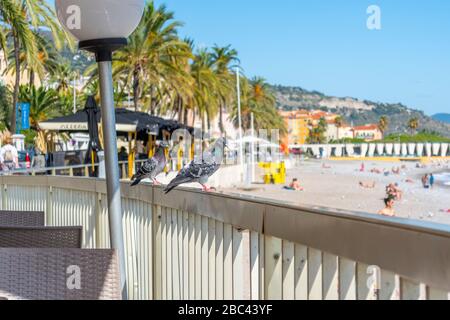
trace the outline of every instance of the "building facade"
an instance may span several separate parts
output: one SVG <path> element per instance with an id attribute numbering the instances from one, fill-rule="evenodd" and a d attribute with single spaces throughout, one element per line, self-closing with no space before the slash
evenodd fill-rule
<path id="1" fill-rule="evenodd" d="M 308 143 L 308 138 L 312 129 L 318 126 L 321 119 L 325 120 L 327 124 L 327 128 L 325 133 L 325 137 L 327 142 L 335 141 L 345 139 L 363 139 L 369 142 L 383 139 L 383 135 L 377 124 L 369 124 L 362 126 L 353 127 L 343 122 L 339 127 L 336 123 L 336 120 L 340 115 L 318 110 L 298 110 L 296 111 L 279 111 L 284 120 L 288 129 L 288 133 L 283 140 L 283 144 L 287 146 L 303 145 Z"/>
<path id="2" fill-rule="evenodd" d="M 383 134 L 379 128 L 378 125 L 374 124 L 369 124 L 367 125 L 361 126 L 357 126 L 353 128 L 353 137 L 356 139 L 362 139 L 368 142 L 380 140 L 384 139 L 383 138 Z"/>

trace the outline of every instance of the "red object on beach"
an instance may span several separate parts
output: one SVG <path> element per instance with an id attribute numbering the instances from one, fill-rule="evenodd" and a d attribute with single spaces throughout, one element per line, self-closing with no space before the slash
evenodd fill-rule
<path id="1" fill-rule="evenodd" d="M 26 168 L 29 169 L 31 168 L 31 159 L 28 153 L 27 152 L 25 160 L 26 162 Z"/>
<path id="2" fill-rule="evenodd" d="M 365 172 L 365 165 L 363 162 L 361 166 L 360 172 Z"/>

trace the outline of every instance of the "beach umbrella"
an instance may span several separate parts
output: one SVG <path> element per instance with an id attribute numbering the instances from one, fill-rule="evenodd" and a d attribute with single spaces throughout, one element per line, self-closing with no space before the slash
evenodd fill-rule
<path id="1" fill-rule="evenodd" d="M 387 145 L 386 143 L 386 151 L 387 155 L 392 156 L 393 152 L 394 146 L 392 143 L 388 143 Z"/>
<path id="2" fill-rule="evenodd" d="M 433 152 L 433 156 L 437 156 L 439 155 L 440 147 L 441 149 L 441 144 L 437 143 L 434 143 L 432 146 Z"/>
<path id="3" fill-rule="evenodd" d="M 86 154 L 85 163 L 92 163 L 92 173 L 95 174 L 95 163 L 98 162 L 98 153 L 101 149 L 98 128 L 97 115 L 100 111 L 93 96 L 89 96 L 87 99 L 84 111 L 87 116 L 87 120 L 89 136 L 89 141 L 88 150 Z"/>
<path id="4" fill-rule="evenodd" d="M 418 143 L 417 146 L 417 155 L 420 157 L 422 157 L 424 152 L 424 144 L 422 143 Z"/>
<path id="5" fill-rule="evenodd" d="M 443 143 L 441 147 L 441 156 L 444 157 L 447 155 L 449 145 L 447 144 L 449 143 Z"/>
<path id="6" fill-rule="evenodd" d="M 365 143 L 361 145 L 361 157 L 366 157 L 369 147 L 369 145 Z"/>
<path id="7" fill-rule="evenodd" d="M 395 145 L 394 143 L 394 153 L 397 157 L 398 156 L 401 154 L 401 145 L 400 143 L 396 143 Z"/>
<path id="8" fill-rule="evenodd" d="M 432 155 L 432 145 L 431 143 L 427 143 L 426 146 L 426 153 L 428 157 L 431 157 Z"/>
<path id="9" fill-rule="evenodd" d="M 416 151 L 416 144 L 414 143 L 409 143 L 408 146 L 408 152 L 410 156 L 414 156 Z"/>

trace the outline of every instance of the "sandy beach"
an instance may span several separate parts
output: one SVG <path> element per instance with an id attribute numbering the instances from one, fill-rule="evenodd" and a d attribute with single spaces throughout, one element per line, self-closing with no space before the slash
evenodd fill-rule
<path id="1" fill-rule="evenodd" d="M 283 190 L 283 186 L 254 184 L 255 190 L 249 191 L 230 189 L 222 190 L 226 192 L 246 194 L 312 207 L 326 207 L 376 214 L 384 207 L 383 200 L 386 194 L 386 186 L 391 183 L 398 183 L 400 188 L 404 193 L 403 199 L 396 202 L 395 208 L 397 217 L 447 224 L 450 224 L 450 213 L 446 212 L 450 207 L 450 187 L 438 181 L 433 189 L 424 189 L 421 182 L 421 178 L 424 174 L 450 172 L 449 163 L 429 164 L 424 168 L 416 168 L 417 163 L 396 163 L 368 161 L 364 162 L 365 172 L 360 171 L 362 161 L 331 161 L 305 160 L 294 168 L 288 169 L 288 183 L 294 178 L 298 178 L 304 190 L 303 192 Z M 374 169 L 391 171 L 393 167 L 404 166 L 399 175 L 392 173 L 388 176 L 371 172 Z M 375 183 L 375 188 L 371 189 L 364 188 L 359 185 L 360 182 L 367 183 Z"/>

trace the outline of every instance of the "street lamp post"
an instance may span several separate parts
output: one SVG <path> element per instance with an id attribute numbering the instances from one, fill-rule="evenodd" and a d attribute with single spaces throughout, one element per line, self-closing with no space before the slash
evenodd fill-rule
<path id="1" fill-rule="evenodd" d="M 239 152 L 240 164 L 243 169 L 244 167 L 244 157 L 243 138 L 242 125 L 241 104 L 241 100 L 240 79 L 240 71 L 238 66 L 236 69 L 236 76 L 237 96 L 238 116 L 238 124 L 239 128 L 238 128 L 240 143 L 239 148 Z"/>
<path id="2" fill-rule="evenodd" d="M 113 51 L 127 44 L 127 38 L 137 27 L 143 15 L 145 4 L 145 0 L 97 0 L 93 1 L 79 0 L 56 0 L 57 15 L 62 25 L 79 40 L 79 48 L 95 53 L 97 64 L 98 62 L 102 116 L 102 121 L 104 136 L 106 177 L 111 243 L 111 247 L 118 251 L 119 257 L 121 285 L 123 298 L 127 299 L 125 263 L 125 254 L 123 234 L 119 166 L 118 161 L 116 125 L 112 73 L 112 55 Z"/>

